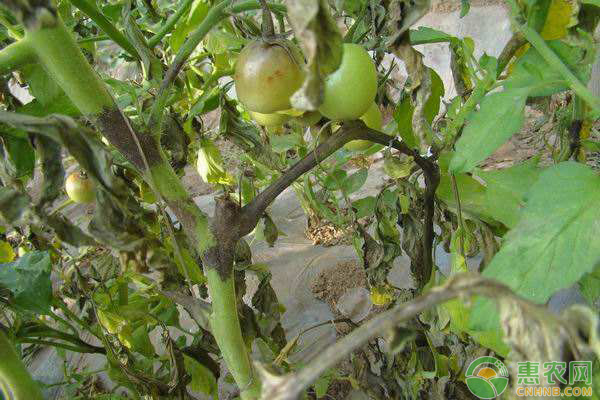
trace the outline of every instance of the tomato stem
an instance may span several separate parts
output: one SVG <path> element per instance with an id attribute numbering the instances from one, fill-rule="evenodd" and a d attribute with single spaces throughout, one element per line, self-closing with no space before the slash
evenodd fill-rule
<path id="1" fill-rule="evenodd" d="M 234 283 L 234 275 L 230 274 L 227 278 L 223 279 L 215 268 L 205 269 L 209 292 L 211 296 L 212 312 L 210 319 L 211 330 L 220 349 L 225 362 L 240 389 L 242 400 L 258 399 L 260 394 L 260 380 L 253 369 L 247 349 L 241 331 L 237 310 L 237 304 Z"/>

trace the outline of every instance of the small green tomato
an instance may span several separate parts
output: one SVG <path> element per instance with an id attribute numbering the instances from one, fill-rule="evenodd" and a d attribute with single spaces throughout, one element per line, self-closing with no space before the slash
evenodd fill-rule
<path id="1" fill-rule="evenodd" d="M 75 172 L 70 174 L 66 180 L 65 187 L 68 197 L 73 201 L 77 203 L 89 203 L 93 202 L 95 198 L 94 185 L 92 181 L 82 172 Z"/>
<path id="2" fill-rule="evenodd" d="M 374 101 L 371 106 L 365 114 L 360 118 L 365 124 L 369 128 L 381 131 L 382 127 L 382 116 L 381 112 L 379 108 Z M 362 151 L 367 149 L 373 145 L 374 143 L 366 140 L 354 140 L 344 145 L 344 149 L 351 151 Z"/>
<path id="3" fill-rule="evenodd" d="M 377 72 L 374 63 L 366 50 L 361 45 L 344 43 L 343 48 L 343 54 L 341 63 L 338 69 L 325 78 L 324 98 L 319 110 L 322 114 L 332 120 L 350 120 L 360 118 L 369 108 L 375 98 L 377 90 Z"/>

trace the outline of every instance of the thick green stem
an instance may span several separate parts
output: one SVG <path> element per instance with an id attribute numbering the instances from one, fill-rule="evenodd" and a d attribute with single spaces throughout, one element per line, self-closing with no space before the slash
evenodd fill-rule
<path id="1" fill-rule="evenodd" d="M 35 55 L 28 41 L 23 39 L 11 44 L 0 50 L 0 75 L 8 73 L 24 65 L 31 63 L 35 61 Z"/>
<path id="2" fill-rule="evenodd" d="M 138 53 L 134 47 L 124 35 L 107 19 L 95 5 L 85 0 L 70 0 L 70 2 L 94 21 L 98 26 L 104 32 L 115 42 L 130 54 L 133 58 L 139 58 Z"/>
<path id="3" fill-rule="evenodd" d="M 43 400 L 42 394 L 37 384 L 32 378 L 14 350 L 12 345 L 1 331 L 0 333 L 0 390 L 2 391 L 4 398 L 18 400 Z"/>
<path id="4" fill-rule="evenodd" d="M 216 268 L 210 268 L 205 271 L 212 303 L 212 313 L 210 319 L 211 330 L 221 351 L 224 360 L 240 389 L 242 399 L 246 400 L 259 398 L 260 393 L 260 382 L 258 376 L 254 375 L 253 370 L 247 349 L 242 336 L 237 311 L 233 274 L 223 280 Z"/>
<path id="5" fill-rule="evenodd" d="M 55 26 L 48 26 L 41 29 L 27 31 L 25 38 L 30 43 L 36 54 L 48 73 L 59 85 L 83 114 L 88 115 L 99 115 L 104 109 L 112 108 L 114 102 L 105 85 L 91 68 L 71 35 L 66 29 L 60 18 L 54 18 Z"/>

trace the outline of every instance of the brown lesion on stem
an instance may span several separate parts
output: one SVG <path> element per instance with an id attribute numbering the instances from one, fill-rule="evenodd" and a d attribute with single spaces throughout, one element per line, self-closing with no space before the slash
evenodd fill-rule
<path id="1" fill-rule="evenodd" d="M 215 268 L 223 280 L 228 279 L 233 271 L 233 264 L 236 245 L 241 236 L 241 210 L 238 204 L 232 200 L 226 195 L 215 198 L 215 212 L 213 217 L 210 222 L 210 230 L 213 236 L 214 244 L 207 249 L 202 255 L 202 259 L 204 268 Z"/>
<path id="2" fill-rule="evenodd" d="M 104 109 L 95 119 L 96 124 L 100 127 L 102 134 L 136 167 L 142 171 L 146 170 L 146 165 L 144 161 L 144 155 L 150 167 L 163 162 L 157 142 L 153 136 L 146 134 L 146 135 L 135 132 L 126 116 L 125 117 L 117 107 Z M 142 154 L 133 136 L 137 137 L 141 148 Z"/>

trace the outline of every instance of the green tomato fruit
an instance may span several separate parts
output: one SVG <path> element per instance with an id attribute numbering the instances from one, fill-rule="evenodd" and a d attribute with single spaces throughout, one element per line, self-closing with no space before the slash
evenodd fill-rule
<path id="1" fill-rule="evenodd" d="M 94 185 L 92 181 L 84 174 L 80 172 L 75 172 L 70 174 L 66 180 L 65 187 L 68 197 L 73 201 L 77 203 L 91 203 L 95 198 Z"/>
<path id="2" fill-rule="evenodd" d="M 365 114 L 360 118 L 365 124 L 369 128 L 381 131 L 382 127 L 382 116 L 381 112 L 379 108 L 374 101 L 371 106 Z M 362 151 L 367 149 L 373 145 L 373 142 L 365 140 L 354 140 L 344 145 L 344 149 L 351 151 Z"/>
<path id="3" fill-rule="evenodd" d="M 267 127 L 280 126 L 287 122 L 291 118 L 289 115 L 278 113 L 272 113 L 266 114 L 250 111 L 249 112 L 251 118 L 255 120 L 259 125 Z"/>
<path id="4" fill-rule="evenodd" d="M 371 58 L 365 49 L 359 45 L 344 43 L 343 48 L 343 54 L 341 64 L 337 70 L 325 78 L 324 99 L 319 109 L 322 114 L 332 120 L 348 120 L 360 118 L 369 108 L 375 98 L 377 90 L 377 73 L 376 68 Z"/>
<path id="5" fill-rule="evenodd" d="M 298 49 L 289 42 L 283 41 L 273 44 L 266 43 L 262 41 L 254 41 L 246 45 L 239 55 L 235 68 L 234 79 L 237 96 L 240 102 L 249 110 L 266 114 L 291 108 L 290 96 L 299 89 L 303 82 L 304 76 L 302 65 L 303 60 Z"/>

